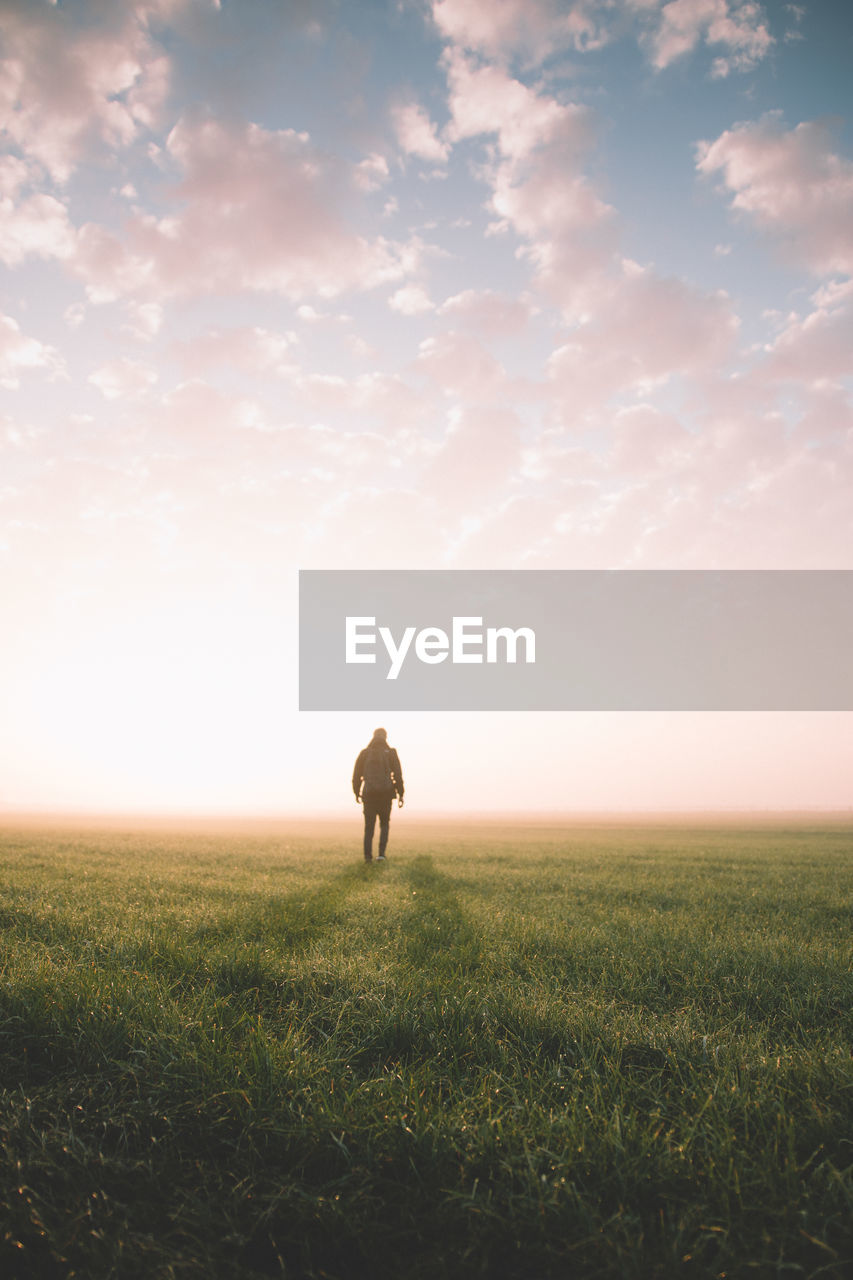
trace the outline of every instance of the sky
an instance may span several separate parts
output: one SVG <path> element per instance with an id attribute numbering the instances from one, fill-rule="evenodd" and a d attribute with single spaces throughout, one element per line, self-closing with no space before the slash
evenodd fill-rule
<path id="1" fill-rule="evenodd" d="M 853 805 L 853 716 L 847 713 L 358 714 L 297 711 L 297 575 L 299 569 L 853 569 L 853 123 L 849 67 L 853 14 L 847 0 L 363 0 L 0 0 L 0 808 L 260 813 L 346 810 L 353 757 L 381 722 L 402 756 L 410 811 L 847 808 Z"/>

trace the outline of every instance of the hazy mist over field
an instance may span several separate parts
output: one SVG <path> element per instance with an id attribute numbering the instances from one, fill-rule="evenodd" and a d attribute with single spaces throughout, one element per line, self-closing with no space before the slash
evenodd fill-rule
<path id="1" fill-rule="evenodd" d="M 269 813 L 347 810 L 353 757 L 381 722 L 402 755 L 413 811 L 843 808 L 851 804 L 851 714 L 300 715 L 296 708 L 296 582 L 299 568 L 814 569 L 853 568 L 853 147 L 850 130 L 850 5 L 834 0 L 769 5 L 735 0 L 381 0 L 368 4 L 242 0 L 5 0 L 0 6 L 0 388 L 0 808 Z"/>

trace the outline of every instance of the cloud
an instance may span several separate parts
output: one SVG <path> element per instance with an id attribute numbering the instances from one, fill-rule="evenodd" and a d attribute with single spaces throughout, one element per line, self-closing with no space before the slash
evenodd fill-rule
<path id="1" fill-rule="evenodd" d="M 118 5 L 101 25 L 81 28 L 59 5 L 12 4 L 4 7 L 4 56 L 0 62 L 0 125 L 25 155 L 40 162 L 55 181 L 65 183 L 94 140 L 112 149 L 125 147 L 154 123 L 169 91 L 169 59 L 151 40 L 139 13 Z"/>
<path id="2" fill-rule="evenodd" d="M 386 158 L 378 153 L 372 153 L 356 165 L 353 178 L 355 186 L 360 190 L 368 193 L 379 189 L 389 180 L 389 168 Z"/>
<path id="3" fill-rule="evenodd" d="M 108 363 L 89 375 L 88 381 L 100 390 L 104 397 L 109 400 L 133 397 L 143 393 L 153 386 L 158 380 L 157 372 L 150 366 L 124 357 L 120 357 Z"/>
<path id="4" fill-rule="evenodd" d="M 415 265 L 417 250 L 379 237 L 369 239 L 351 230 L 343 219 L 343 207 L 352 184 L 349 168 L 314 149 L 307 134 L 288 129 L 270 131 L 251 123 L 229 123 L 210 119 L 178 122 L 169 135 L 166 151 L 182 175 L 176 189 L 177 211 L 164 217 L 137 215 L 127 223 L 123 239 L 92 223 L 81 229 L 76 268 L 96 301 L 139 291 L 157 302 L 169 297 L 252 290 L 282 294 L 293 299 L 334 296 L 351 289 L 369 289 L 401 278 Z"/>
<path id="5" fill-rule="evenodd" d="M 351 378 L 330 374 L 301 374 L 294 382 L 294 410 L 341 414 L 341 426 L 358 425 L 358 414 L 373 435 L 380 425 L 385 433 L 391 429 L 397 434 L 411 432 L 428 413 L 423 396 L 398 375 L 376 370 Z"/>
<path id="6" fill-rule="evenodd" d="M 615 262 L 616 237 L 614 211 L 599 196 L 583 173 L 583 164 L 594 134 L 587 109 L 534 91 L 497 66 L 478 67 L 455 49 L 446 55 L 451 116 L 450 135 L 457 139 L 496 135 L 496 153 L 480 172 L 490 183 L 492 191 L 490 205 L 502 228 L 511 228 L 527 242 L 523 254 L 532 265 L 537 285 L 570 314 L 585 311 L 604 274 Z"/>
<path id="7" fill-rule="evenodd" d="M 11 154 L 0 156 L 0 197 L 9 198 L 15 197 L 23 186 L 27 185 L 35 178 L 34 166 Z"/>
<path id="8" fill-rule="evenodd" d="M 609 275 L 618 265 L 617 249 L 618 237 L 615 210 L 601 199 L 585 176 L 560 163 L 559 155 L 544 153 L 518 178 L 509 166 L 503 166 L 494 176 L 492 207 L 527 243 L 520 255 L 531 264 L 535 286 L 562 309 L 567 318 L 583 317 L 596 309 L 601 292 L 610 292 Z"/>
<path id="9" fill-rule="evenodd" d="M 517 335 L 526 327 L 532 313 L 532 306 L 527 300 L 489 289 L 483 290 L 467 289 L 446 299 L 439 309 L 439 314 L 450 318 L 452 322 L 462 324 L 485 336 L 500 337 Z"/>
<path id="10" fill-rule="evenodd" d="M 474 336 L 447 331 L 421 341 L 416 367 L 432 379 L 445 395 L 456 396 L 468 402 L 494 402 L 505 399 L 510 389 L 504 368 Z"/>
<path id="11" fill-rule="evenodd" d="M 56 350 L 34 338 L 23 334 L 16 320 L 8 315 L 0 315 L 0 385 L 7 389 L 17 389 L 20 381 L 19 375 L 23 372 L 39 369 L 47 369 L 54 373 L 62 367 L 61 358 Z"/>
<path id="12" fill-rule="evenodd" d="M 502 408 L 467 407 L 451 409 L 445 434 L 433 461 L 425 468 L 424 479 L 428 492 L 440 495 L 442 506 L 454 514 L 461 513 L 470 518 L 480 517 L 484 506 L 494 503 L 517 472 L 520 455 L 520 421 L 512 411 Z"/>
<path id="13" fill-rule="evenodd" d="M 0 198 L 0 258 L 7 266 L 14 267 L 31 257 L 64 260 L 71 259 L 76 251 L 76 236 L 65 205 L 53 196 L 45 194 L 34 194 L 16 203 L 12 197 Z"/>
<path id="14" fill-rule="evenodd" d="M 436 127 L 422 107 L 416 103 L 407 103 L 399 105 L 392 109 L 392 120 L 397 138 L 403 150 L 410 155 L 415 155 L 422 159 L 441 164 L 445 162 L 449 153 L 448 145 L 441 141 L 437 134 Z"/>
<path id="15" fill-rule="evenodd" d="M 759 370 L 760 376 L 776 381 L 801 382 L 809 385 L 853 376 L 853 281 L 846 281 L 843 285 L 837 284 L 822 288 L 813 296 L 814 309 L 805 316 L 791 316 L 780 333 L 767 349 L 767 358 Z"/>
<path id="16" fill-rule="evenodd" d="M 658 25 L 648 42 L 651 60 L 656 69 L 662 70 L 679 58 L 691 52 L 702 42 L 710 46 L 721 46 L 727 51 L 716 58 L 712 65 L 712 75 L 716 78 L 726 77 L 731 71 L 746 71 L 752 68 L 768 53 L 774 42 L 768 30 L 761 6 L 749 0 L 671 0 L 660 8 Z M 648 4 L 632 5 L 628 6 L 647 11 L 653 7 Z"/>
<path id="17" fill-rule="evenodd" d="M 853 164 L 832 150 L 830 129 L 821 122 L 804 122 L 787 131 L 776 114 L 725 131 L 714 142 L 702 142 L 697 149 L 697 168 L 704 176 L 721 175 L 724 186 L 732 195 L 731 208 L 755 221 L 757 226 L 778 235 L 793 257 L 817 273 L 853 273 Z"/>
<path id="18" fill-rule="evenodd" d="M 421 314 L 434 310 L 434 305 L 427 293 L 422 286 L 413 283 L 405 286 L 395 292 L 389 299 L 388 304 L 391 309 L 403 315 L 410 316 Z"/>
<path id="19" fill-rule="evenodd" d="M 609 37 L 605 21 L 613 5 L 599 0 L 575 0 L 568 10 L 556 0 L 433 0 L 432 16 L 441 34 L 459 47 L 497 58 L 506 58 L 519 52 L 537 63 L 558 49 L 571 48 L 579 50 L 600 48 Z"/>
<path id="20" fill-rule="evenodd" d="M 674 467 L 682 457 L 693 452 L 693 438 L 674 415 L 665 413 L 650 404 L 643 403 L 623 409 L 616 413 L 613 424 L 613 446 L 608 460 L 614 469 L 623 473 L 646 473 Z"/>
<path id="21" fill-rule="evenodd" d="M 613 286 L 608 297 L 602 297 L 591 321 L 575 330 L 570 337 L 548 360 L 548 370 L 554 389 L 558 415 L 563 422 L 580 424 L 583 414 L 625 393 L 645 396 L 651 389 L 677 375 L 691 375 L 719 366 L 730 353 L 738 325 L 729 300 L 725 294 L 703 294 L 676 278 L 666 278 L 632 267 Z"/>
<path id="22" fill-rule="evenodd" d="M 226 329 L 210 329 L 197 337 L 175 344 L 175 352 L 184 370 L 193 378 L 226 365 L 250 374 L 267 374 L 287 378 L 297 376 L 298 366 L 292 350 L 295 340 L 295 334 L 270 331 L 260 326 L 245 326 Z"/>
<path id="23" fill-rule="evenodd" d="M 562 104 L 555 98 L 539 94 L 498 66 L 476 64 L 470 57 L 452 48 L 445 56 L 448 77 L 451 120 L 447 133 L 455 141 L 487 134 L 496 134 L 500 154 L 510 160 L 522 161 L 540 146 L 560 144 L 565 151 L 576 157 L 585 151 L 590 141 L 589 115 L 585 108 L 572 104 Z"/>
<path id="24" fill-rule="evenodd" d="M 703 43 L 721 51 L 712 64 L 712 77 L 722 78 L 734 71 L 748 71 L 766 56 L 773 44 L 761 6 L 752 0 L 613 0 L 576 0 L 568 6 L 556 0 L 433 0 L 432 16 L 441 34 L 456 47 L 504 63 L 516 56 L 535 64 L 562 50 L 590 51 L 601 48 L 623 30 L 625 13 L 639 21 L 639 38 L 656 70 L 662 70 Z"/>
<path id="25" fill-rule="evenodd" d="M 122 327 L 133 337 L 142 342 L 150 342 L 155 338 L 161 328 L 164 316 L 163 307 L 154 302 L 143 303 L 132 301 L 127 304 L 126 311 L 128 319 L 126 325 Z"/>

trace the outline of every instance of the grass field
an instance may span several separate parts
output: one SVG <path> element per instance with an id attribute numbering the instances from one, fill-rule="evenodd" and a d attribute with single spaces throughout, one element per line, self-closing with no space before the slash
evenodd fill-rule
<path id="1" fill-rule="evenodd" d="M 387 866 L 360 864 L 356 811 L 350 825 L 77 826 L 7 824 L 0 832 L 0 920 L 3 948 L 0 990 L 1 1274 L 7 1277 L 175 1277 L 499 1278 L 842 1277 L 853 1275 L 853 915 L 853 825 L 848 821 L 523 825 L 421 825 L 395 815 Z"/>

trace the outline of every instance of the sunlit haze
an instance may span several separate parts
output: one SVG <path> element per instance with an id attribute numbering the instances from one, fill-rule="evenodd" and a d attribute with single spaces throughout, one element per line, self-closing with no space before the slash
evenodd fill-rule
<path id="1" fill-rule="evenodd" d="M 341 5 L 328 0 L 3 0 L 0 4 L 0 259 L 4 265 L 0 301 L 0 808 L 269 813 L 355 810 L 349 780 L 355 754 L 383 724 L 406 772 L 408 812 L 844 808 L 853 805 L 851 713 L 324 714 L 297 711 L 297 570 L 306 568 L 659 569 L 853 569 L 853 146 L 849 60 L 853 14 L 846 0 L 761 4 L 737 0 L 410 0 Z"/>

